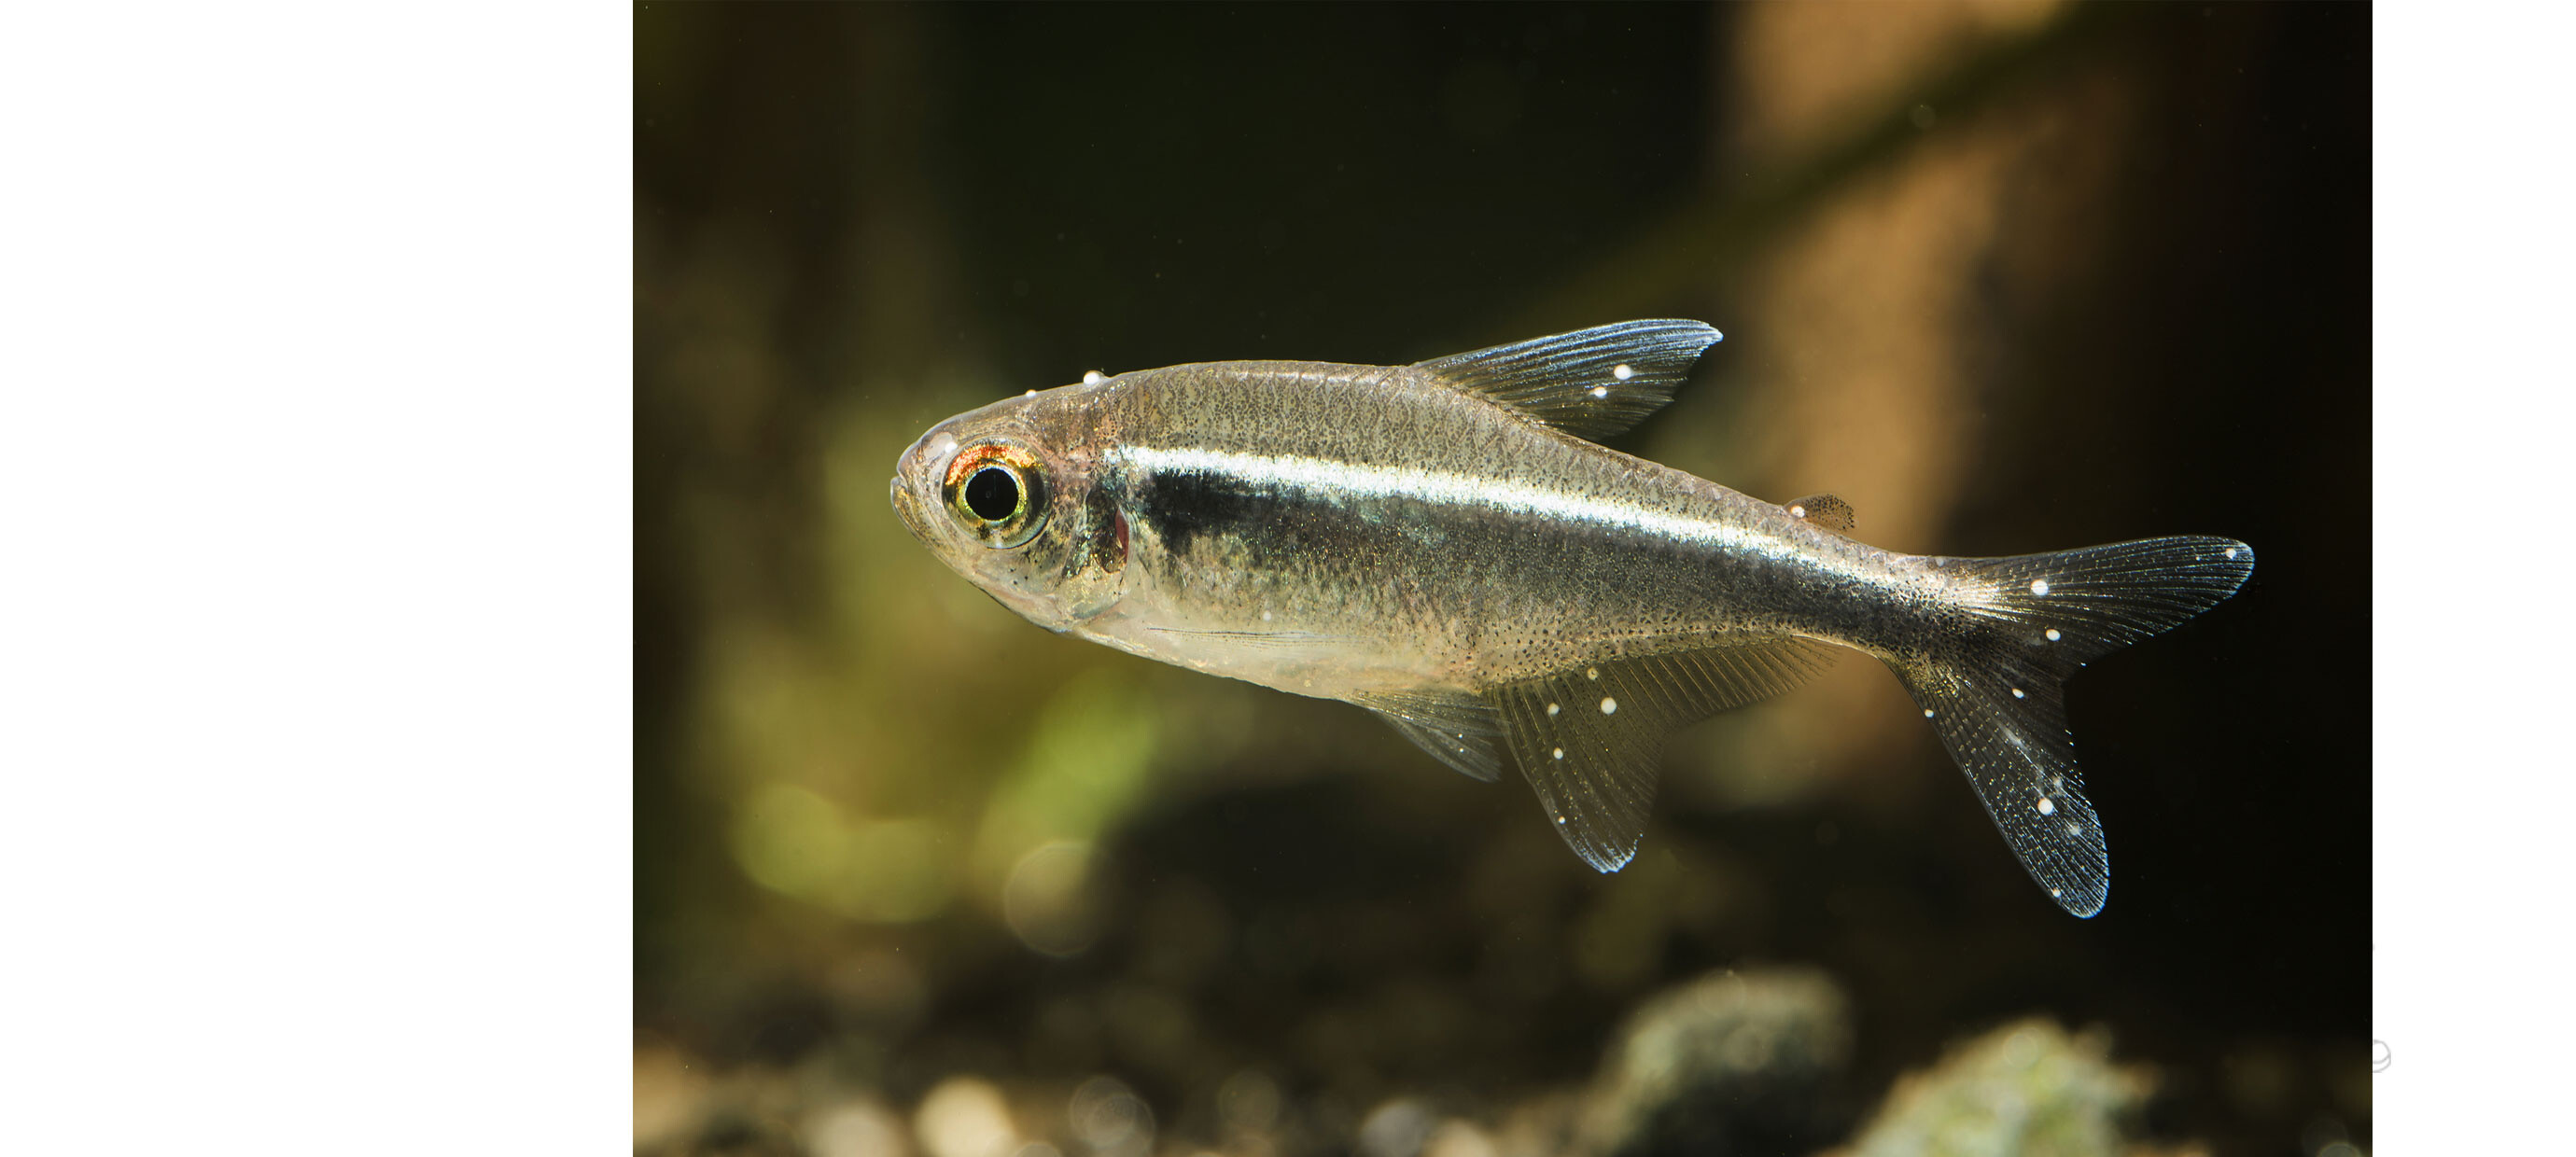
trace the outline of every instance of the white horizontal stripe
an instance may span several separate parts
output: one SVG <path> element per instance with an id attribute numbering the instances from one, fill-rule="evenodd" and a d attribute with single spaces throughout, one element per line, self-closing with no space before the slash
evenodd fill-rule
<path id="1" fill-rule="evenodd" d="M 1636 533 L 1726 547 L 1752 542 L 1756 536 L 1736 527 L 1629 504 L 1571 495 L 1496 478 L 1420 469 L 1362 465 L 1299 456 L 1265 455 L 1211 450 L 1130 446 L 1119 452 L 1129 466 L 1149 471 L 1222 474 L 1257 485 L 1308 491 L 1323 497 L 1403 498 L 1432 504 L 1472 506 L 1568 522 L 1630 530 Z"/>

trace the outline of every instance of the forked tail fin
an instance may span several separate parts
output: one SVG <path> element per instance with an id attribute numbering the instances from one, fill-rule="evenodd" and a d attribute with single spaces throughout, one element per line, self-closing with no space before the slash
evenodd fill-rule
<path id="1" fill-rule="evenodd" d="M 2243 543 L 2217 537 L 2179 536 L 2012 557 L 1940 559 L 1966 612 L 1925 655 L 1898 667 L 1898 674 L 1937 730 L 2022 864 L 2062 907 L 2079 918 L 2097 915 L 2107 899 L 2108 859 L 2101 824 L 2084 796 L 2062 698 L 2062 682 L 2086 661 L 2174 626 L 2233 594 L 2253 571 L 2254 551 Z"/>

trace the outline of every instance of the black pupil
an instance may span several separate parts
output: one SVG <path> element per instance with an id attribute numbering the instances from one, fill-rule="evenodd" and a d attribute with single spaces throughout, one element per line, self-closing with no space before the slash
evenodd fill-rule
<path id="1" fill-rule="evenodd" d="M 976 472 L 966 483 L 963 494 L 966 505 L 977 517 L 987 521 L 1002 521 L 1017 511 L 1020 502 L 1019 483 L 1009 471 L 996 467 L 989 467 Z"/>

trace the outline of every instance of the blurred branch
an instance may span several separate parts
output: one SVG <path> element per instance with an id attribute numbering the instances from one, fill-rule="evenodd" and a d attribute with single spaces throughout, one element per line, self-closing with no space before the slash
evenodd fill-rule
<path id="1" fill-rule="evenodd" d="M 2036 30 L 1992 44 L 1956 65 L 1899 88 L 1904 95 L 1878 116 L 1858 118 L 1844 134 L 1742 183 L 1732 183 L 1670 212 L 1636 239 L 1539 299 L 1506 332 L 1541 332 L 1583 320 L 1640 316 L 1692 284 L 1704 283 L 1741 262 L 1755 246 L 1780 232 L 1836 189 L 1908 154 L 1928 135 L 1912 118 L 1916 106 L 1930 106 L 1942 120 L 1959 121 L 1999 102 L 2073 52 L 2100 44 L 2109 32 L 2145 16 L 2150 4 L 2076 3 Z"/>

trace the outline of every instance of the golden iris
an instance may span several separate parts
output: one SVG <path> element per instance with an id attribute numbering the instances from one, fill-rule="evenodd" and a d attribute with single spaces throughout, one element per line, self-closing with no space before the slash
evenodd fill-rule
<path id="1" fill-rule="evenodd" d="M 961 524 L 989 547 L 1014 548 L 1031 540 L 1046 522 L 1047 508 L 1043 472 L 1035 456 L 1019 446 L 997 442 L 970 446 L 958 452 L 948 465 L 943 493 L 949 509 Z"/>

